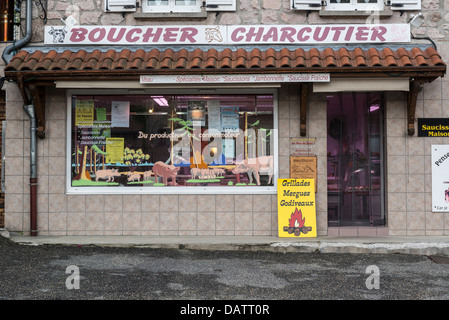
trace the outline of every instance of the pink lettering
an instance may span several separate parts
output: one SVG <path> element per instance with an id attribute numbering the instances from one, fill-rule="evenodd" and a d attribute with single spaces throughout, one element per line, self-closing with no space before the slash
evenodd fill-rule
<path id="1" fill-rule="evenodd" d="M 286 40 L 291 43 L 292 43 L 296 40 L 293 39 L 293 35 L 294 35 L 296 31 L 294 28 L 290 27 L 283 27 L 285 28 L 281 28 L 281 34 L 280 41 L 282 41 L 282 42 Z"/>
<path id="2" fill-rule="evenodd" d="M 334 41 L 338 41 L 340 37 L 341 32 L 345 30 L 345 27 L 332 27 L 331 30 L 334 31 L 334 36 L 332 40 Z"/>
<path id="3" fill-rule="evenodd" d="M 106 34 L 106 30 L 103 28 L 95 28 L 89 33 L 88 38 L 91 42 L 98 42 L 104 39 L 104 38 Z"/>
<path id="4" fill-rule="evenodd" d="M 356 33 L 356 40 L 359 41 L 366 41 L 368 37 L 368 32 L 369 28 L 367 27 L 358 27 L 358 31 Z"/>
<path id="5" fill-rule="evenodd" d="M 330 29 L 330 27 L 325 27 L 321 35 L 320 34 L 322 28 L 321 27 L 317 27 L 314 32 L 313 37 L 314 40 L 318 42 L 322 42 L 322 41 L 326 40 L 327 37 L 329 33 Z"/>
<path id="6" fill-rule="evenodd" d="M 111 28 L 107 36 L 107 40 L 111 42 L 116 42 L 120 41 L 123 37 L 126 31 L 126 29 L 122 28 L 119 31 L 116 37 L 114 37 L 115 33 L 117 29 L 117 28 L 113 27 L 115 28 Z"/>
<path id="7" fill-rule="evenodd" d="M 166 28 L 165 31 L 165 33 L 163 37 L 163 40 L 167 42 L 175 42 L 176 40 L 177 33 L 176 32 L 180 29 L 178 28 Z"/>
<path id="8" fill-rule="evenodd" d="M 300 29 L 297 35 L 297 39 L 300 41 L 306 41 L 311 37 L 302 35 L 306 32 L 310 32 L 313 30 L 309 27 L 305 27 L 305 28 Z"/>
<path id="9" fill-rule="evenodd" d="M 87 33 L 88 32 L 87 29 L 83 28 L 72 28 L 71 31 L 72 33 L 70 39 L 71 42 L 81 42 L 85 40 L 85 36 Z"/>
<path id="10" fill-rule="evenodd" d="M 191 43 L 195 43 L 196 41 L 197 40 L 193 37 L 197 34 L 198 34 L 198 30 L 194 28 L 184 27 L 186 28 L 181 28 L 181 36 L 179 41 L 181 42 L 185 42 L 187 41 Z"/>
<path id="11" fill-rule="evenodd" d="M 278 29 L 275 27 L 271 27 L 265 34 L 263 38 L 264 43 L 265 42 L 272 41 L 278 41 Z"/>
<path id="12" fill-rule="evenodd" d="M 135 42 L 139 40 L 139 36 L 137 36 L 133 37 L 134 33 L 141 33 L 142 31 L 142 29 L 140 28 L 133 28 L 129 30 L 126 36 L 126 41 L 131 42 Z"/>
<path id="13" fill-rule="evenodd" d="M 375 41 L 378 40 L 383 42 L 387 40 L 383 37 L 384 35 L 387 31 L 386 27 L 382 26 L 377 26 L 379 27 L 374 27 L 371 29 L 372 31 L 371 41 Z"/>
<path id="14" fill-rule="evenodd" d="M 263 34 L 264 30 L 264 28 L 262 27 L 259 28 L 257 32 L 255 32 L 255 29 L 257 28 L 251 27 L 248 31 L 246 35 L 246 41 L 249 42 L 252 40 L 251 38 L 255 37 L 254 41 L 259 42 Z"/>
<path id="15" fill-rule="evenodd" d="M 351 39 L 354 28 L 355 27 L 349 27 L 344 40 L 346 41 L 350 41 Z"/>
<path id="16" fill-rule="evenodd" d="M 161 28 L 157 28 L 155 32 L 153 32 L 153 28 L 148 28 L 143 36 L 142 35 L 143 42 L 149 42 L 151 37 L 152 39 L 153 37 L 152 42 L 158 42 L 162 34 L 163 29 Z"/>
<path id="17" fill-rule="evenodd" d="M 245 30 L 245 28 L 241 27 L 240 28 L 236 28 L 232 33 L 231 36 L 231 40 L 235 42 L 239 42 L 243 40 L 243 35 L 239 36 L 236 35 L 239 33 L 243 33 Z"/>

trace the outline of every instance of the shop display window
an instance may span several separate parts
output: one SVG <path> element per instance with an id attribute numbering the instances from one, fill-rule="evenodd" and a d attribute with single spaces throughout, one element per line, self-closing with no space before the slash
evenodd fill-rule
<path id="1" fill-rule="evenodd" d="M 153 94 L 149 95 L 76 95 L 71 96 L 71 130 L 70 187 L 83 188 L 89 187 L 100 188 L 124 188 L 129 189 L 137 187 L 141 189 L 154 188 L 207 187 L 238 187 L 255 188 L 265 186 L 274 186 L 274 100 L 272 94 L 256 95 L 178 95 Z"/>

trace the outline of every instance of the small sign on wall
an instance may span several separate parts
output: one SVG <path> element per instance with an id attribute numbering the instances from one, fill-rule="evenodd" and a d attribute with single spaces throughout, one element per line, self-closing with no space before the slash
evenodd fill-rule
<path id="1" fill-rule="evenodd" d="M 449 137 L 449 118 L 418 118 L 418 137 Z"/>
<path id="2" fill-rule="evenodd" d="M 316 189 L 317 183 L 317 156 L 290 156 L 290 173 L 289 177 L 292 179 L 313 179 L 315 186 L 315 192 L 318 190 Z"/>
<path id="3" fill-rule="evenodd" d="M 432 153 L 431 157 L 432 165 L 432 212 L 449 212 L 449 145 L 431 145 Z"/>
<path id="4" fill-rule="evenodd" d="M 315 188 L 313 179 L 278 179 L 278 233 L 279 237 L 317 237 L 316 222 L 316 217 Z"/>

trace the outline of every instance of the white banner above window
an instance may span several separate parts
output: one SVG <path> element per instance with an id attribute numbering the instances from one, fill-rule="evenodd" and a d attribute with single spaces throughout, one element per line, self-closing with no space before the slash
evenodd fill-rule
<path id="1" fill-rule="evenodd" d="M 215 74 L 211 75 L 140 75 L 140 84 L 209 84 L 213 83 L 219 84 L 242 83 L 254 84 L 255 83 L 271 83 L 294 82 L 330 82 L 330 74 L 324 73 L 319 74 L 235 74 L 219 75 Z"/>
<path id="2" fill-rule="evenodd" d="M 332 81 L 328 83 L 318 83 L 313 85 L 313 92 L 364 92 L 387 91 L 409 91 L 409 78 L 395 79 L 384 79 L 386 78 L 378 79 L 358 79 L 353 78 L 349 79 L 332 79 Z"/>
<path id="3" fill-rule="evenodd" d="M 141 45 L 171 45 L 189 45 L 212 44 L 232 45 L 255 44 L 345 44 L 354 43 L 358 44 L 369 43 L 406 43 L 411 41 L 410 28 L 409 24 L 380 24 L 376 25 L 362 24 L 347 24 L 345 25 L 282 25 L 278 26 L 268 25 L 223 25 L 219 26 L 199 25 L 165 26 L 81 26 L 70 28 L 63 26 L 46 26 L 44 41 L 46 45 Z"/>

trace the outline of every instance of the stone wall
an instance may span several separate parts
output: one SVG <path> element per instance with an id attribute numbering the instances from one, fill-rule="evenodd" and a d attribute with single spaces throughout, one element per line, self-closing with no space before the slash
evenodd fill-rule
<path id="1" fill-rule="evenodd" d="M 110 234 L 133 235 L 277 235 L 277 218 L 276 195 L 211 195 L 65 195 L 65 143 L 66 99 L 64 89 L 47 92 L 47 125 L 46 140 L 38 139 L 38 227 L 40 235 L 105 235 Z M 405 95 L 388 93 L 386 111 L 388 177 L 387 175 L 387 222 L 390 235 L 445 235 L 449 233 L 449 213 L 431 213 L 430 144 L 447 143 L 448 139 L 408 137 L 406 133 L 406 116 Z M 104 13 L 102 0 L 48 0 L 48 25 L 62 25 L 61 19 L 73 8 L 80 8 L 79 17 L 80 24 L 91 25 L 199 24 L 308 24 L 363 23 L 367 17 L 353 18 L 325 18 L 314 12 L 290 11 L 290 0 L 238 0 L 237 12 L 209 13 L 204 20 L 165 21 L 148 19 L 136 20 L 133 14 Z M 6 83 L 3 89 L 7 92 L 6 163 L 6 226 L 10 231 L 29 232 L 29 121 L 22 109 L 22 100 L 15 83 Z M 327 235 L 326 136 L 326 106 L 325 95 L 313 94 L 309 105 L 307 137 L 318 139 L 313 151 L 318 157 L 317 227 L 319 235 Z M 290 138 L 299 137 L 299 93 L 295 85 L 286 85 L 279 90 L 279 173 L 281 178 L 288 178 Z M 417 36 L 430 37 L 435 41 L 444 60 L 449 62 L 449 1 L 423 0 L 421 12 L 425 15 L 425 24 L 412 32 Z M 449 78 L 445 77 L 425 86 L 418 99 L 417 117 L 449 117 Z M 33 44 L 42 44 L 44 23 L 39 17 L 41 12 L 33 1 Z M 406 23 L 413 12 L 397 12 L 390 17 L 381 19 L 380 23 Z M 0 61 L 0 71 L 4 62 Z"/>

